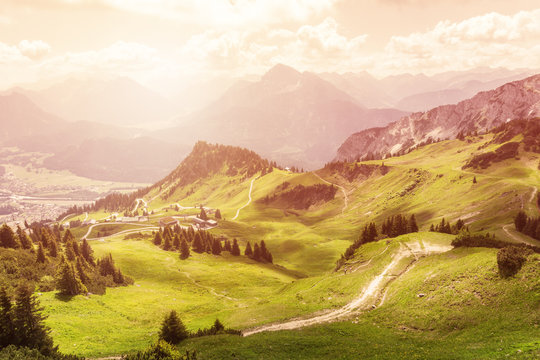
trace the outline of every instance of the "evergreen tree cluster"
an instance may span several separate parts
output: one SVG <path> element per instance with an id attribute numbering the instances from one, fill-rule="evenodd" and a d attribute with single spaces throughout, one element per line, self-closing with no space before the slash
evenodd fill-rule
<path id="1" fill-rule="evenodd" d="M 472 234 L 467 231 L 463 231 L 453 240 L 451 244 L 455 247 L 481 247 L 494 248 L 501 249 L 510 246 L 515 246 L 524 248 L 540 254 L 540 247 L 528 245 L 523 243 L 519 244 L 514 244 L 504 241 L 497 239 L 494 234 Z"/>
<path id="2" fill-rule="evenodd" d="M 540 217 L 528 217 L 525 212 L 521 211 L 514 217 L 514 222 L 516 230 L 537 240 L 540 240 Z M 540 194 L 538 197 L 539 208 L 540 206 Z"/>
<path id="3" fill-rule="evenodd" d="M 245 248 L 244 255 L 258 262 L 269 263 L 273 263 L 273 256 L 267 248 L 263 239 L 260 243 L 255 242 L 253 248 L 248 240 Z"/>
<path id="4" fill-rule="evenodd" d="M 159 336 L 159 340 L 161 340 L 174 345 L 178 344 L 184 340 L 190 338 L 223 334 L 241 335 L 240 331 L 228 328 L 227 328 L 221 323 L 219 319 L 216 319 L 213 325 L 209 328 L 203 329 L 199 329 L 195 332 L 189 332 L 178 315 L 176 311 L 172 310 L 165 317 L 161 325 Z"/>
<path id="5" fill-rule="evenodd" d="M 241 256 L 241 251 L 236 237 L 231 241 L 226 238 L 219 238 L 207 231 L 202 230 L 196 231 L 191 227 L 187 228 L 183 228 L 176 224 L 174 227 L 163 227 L 154 233 L 153 243 L 158 246 L 167 251 L 178 251 L 180 259 L 184 260 L 189 258 L 191 250 L 199 254 L 206 253 L 216 255 L 220 255 L 224 250 L 235 256 Z M 257 261 L 272 263 L 273 258 L 264 241 L 255 244 L 253 249 L 250 243 L 247 242 L 245 255 Z"/>
<path id="6" fill-rule="evenodd" d="M 360 236 L 351 244 L 341 256 L 336 265 L 336 272 L 344 265 L 346 261 L 354 257 L 355 251 L 364 244 L 371 242 L 376 241 L 385 237 L 394 237 L 405 234 L 415 232 L 419 230 L 414 213 L 407 220 L 407 217 L 403 215 L 399 214 L 387 218 L 381 226 L 380 233 L 378 232 L 376 224 L 372 222 L 364 226 Z"/>
<path id="7" fill-rule="evenodd" d="M 346 179 L 351 182 L 358 178 L 366 178 L 370 176 L 377 171 L 379 171 L 381 175 L 385 175 L 390 169 L 381 162 L 381 165 L 367 164 L 363 164 L 351 163 L 344 161 L 334 161 L 336 162 L 326 163 L 323 169 L 332 172 L 330 173 L 338 174 Z M 362 159 L 365 160 L 372 160 L 376 158 L 371 159 Z"/>
<path id="8" fill-rule="evenodd" d="M 5 347 L 11 345 L 38 350 L 42 355 L 50 355 L 57 352 L 57 348 L 53 344 L 49 329 L 45 326 L 43 322 L 45 318 L 41 313 L 42 309 L 40 306 L 31 286 L 23 281 L 16 289 L 15 294 L 15 301 L 13 303 L 5 287 L 0 288 L 0 347 Z"/>
<path id="9" fill-rule="evenodd" d="M 430 227 L 430 231 L 432 232 L 436 232 L 450 234 L 457 234 L 462 230 L 468 230 L 465 226 L 464 222 L 462 219 L 458 219 L 454 225 L 451 225 L 450 222 L 445 220 L 445 218 L 442 218 L 439 224 L 434 225 L 433 223 Z"/>
<path id="10" fill-rule="evenodd" d="M 307 209 L 312 205 L 322 202 L 326 202 L 330 201 L 334 198 L 337 191 L 336 187 L 332 185 L 318 184 L 307 186 L 301 185 L 301 184 L 289 189 L 290 182 L 285 182 L 277 187 L 273 195 L 271 196 L 267 196 L 260 201 L 267 205 L 276 202 L 295 209 Z"/>
<path id="11" fill-rule="evenodd" d="M 38 285 L 41 291 L 51 291 L 56 289 L 61 294 L 70 296 L 90 292 L 97 294 L 104 294 L 107 287 L 123 286 L 132 283 L 131 279 L 123 275 L 120 270 L 113 266 L 114 270 L 106 273 L 100 270 L 100 264 L 113 261 L 109 256 L 97 261 L 94 258 L 92 249 L 86 239 L 79 243 L 74 238 L 69 229 L 64 232 L 57 225 L 52 227 L 35 225 L 30 230 L 30 237 L 19 227 L 14 233 L 6 224 L 0 228 L 0 246 L 12 249 L 12 251 L 5 251 L 0 248 L 0 257 L 4 271 L 0 272 L 0 277 L 8 286 L 12 286 L 22 278 Z"/>

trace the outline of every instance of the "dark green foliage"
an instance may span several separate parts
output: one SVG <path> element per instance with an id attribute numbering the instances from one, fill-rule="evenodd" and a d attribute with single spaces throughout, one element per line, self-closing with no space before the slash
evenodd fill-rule
<path id="1" fill-rule="evenodd" d="M 324 169 L 340 175 L 346 179 L 351 182 L 358 178 L 367 178 L 376 172 L 380 173 L 381 175 L 385 175 L 388 171 L 388 167 L 385 166 L 384 163 L 382 165 L 362 164 L 357 164 L 356 162 L 352 164 L 344 161 L 338 161 L 325 164 Z M 366 160 L 382 159 L 382 156 L 378 155 L 368 154 Z"/>
<path id="2" fill-rule="evenodd" d="M 490 143 L 502 144 L 503 143 L 509 141 L 519 134 L 523 135 L 522 143 L 524 144 L 524 150 L 533 152 L 540 153 L 540 139 L 538 135 L 540 132 L 540 125 L 539 118 L 533 118 L 535 119 L 522 120 L 518 119 L 505 123 L 494 129 L 490 132 L 497 134 Z"/>
<path id="3" fill-rule="evenodd" d="M 15 305 L 13 308 L 13 325 L 15 333 L 14 341 L 14 345 L 24 346 L 33 349 L 37 349 L 41 354 L 48 355 L 55 353 L 57 349 L 53 346 L 53 342 L 50 336 L 50 329 L 44 325 L 45 318 L 41 313 L 42 309 L 31 288 L 28 284 L 22 283 L 17 287 L 15 298 Z"/>
<path id="4" fill-rule="evenodd" d="M 414 214 L 412 214 L 409 220 L 408 226 L 408 230 L 410 233 L 414 232 L 418 232 L 419 229 L 417 224 L 416 219 Z"/>
<path id="5" fill-rule="evenodd" d="M 163 240 L 162 237 L 161 232 L 157 232 L 154 238 L 153 243 L 158 246 L 160 246 L 161 245 Z"/>
<path id="6" fill-rule="evenodd" d="M 216 209 L 215 214 L 215 218 L 219 220 L 220 219 L 222 219 L 222 217 L 221 213 L 219 209 Z"/>
<path id="7" fill-rule="evenodd" d="M 172 310 L 165 318 L 162 324 L 159 337 L 160 340 L 163 340 L 170 344 L 177 344 L 188 337 L 189 335 L 184 325 L 178 316 L 176 311 Z"/>
<path id="8" fill-rule="evenodd" d="M 15 249 L 20 247 L 20 245 L 19 241 L 17 237 L 11 228 L 7 224 L 3 224 L 0 228 L 0 246 L 6 248 L 13 248 Z"/>
<path id="9" fill-rule="evenodd" d="M 520 211 L 515 218 L 514 221 L 515 226 L 518 231 L 535 239 L 540 241 L 540 217 L 536 218 L 532 217 L 528 218 L 523 211 Z"/>
<path id="10" fill-rule="evenodd" d="M 500 275 L 504 278 L 508 277 L 513 276 L 518 273 L 522 266 L 525 262 L 527 260 L 527 256 L 531 254 L 532 250 L 524 247 L 508 246 L 500 249 L 497 254 L 497 262 Z"/>
<path id="11" fill-rule="evenodd" d="M 235 256 L 240 256 L 240 251 L 238 243 L 236 238 L 234 238 L 233 241 L 231 252 L 232 255 Z"/>
<path id="12" fill-rule="evenodd" d="M 443 218 L 442 218 L 440 223 L 437 225 L 431 225 L 430 230 L 431 231 L 450 234 L 457 234 L 463 229 L 465 229 L 465 224 L 463 220 L 459 219 L 457 221 L 455 225 L 452 225 Z"/>
<path id="13" fill-rule="evenodd" d="M 32 249 L 33 251 L 33 247 L 31 241 L 25 231 L 20 228 L 20 226 L 17 226 L 17 230 L 16 233 L 22 248 L 25 249 Z"/>
<path id="14" fill-rule="evenodd" d="M 208 220 L 208 217 L 204 208 L 201 206 L 199 217 L 200 219 L 204 220 Z"/>
<path id="15" fill-rule="evenodd" d="M 508 159 L 516 157 L 518 154 L 519 146 L 519 142 L 510 142 L 502 145 L 494 151 L 489 152 L 473 156 L 462 168 L 464 169 L 469 168 L 478 168 L 485 169 L 490 166 L 491 163 L 498 162 Z"/>
<path id="16" fill-rule="evenodd" d="M 218 239 L 213 239 L 212 248 L 212 254 L 216 255 L 220 255 L 222 250 L 221 241 Z"/>
<path id="17" fill-rule="evenodd" d="M 14 345 L 10 345 L 0 350 L 0 360 L 83 360 L 83 358 L 73 355 L 65 355 L 58 352 L 53 353 L 48 355 L 41 354 L 38 350 L 34 349 L 30 349 L 27 347 L 18 347 Z"/>
<path id="18" fill-rule="evenodd" d="M 72 263 L 68 262 L 63 256 L 59 265 L 56 283 L 56 287 L 60 294 L 73 296 L 80 294 L 87 294 L 87 289 L 82 282 L 79 276 Z"/>
<path id="19" fill-rule="evenodd" d="M 203 253 L 205 248 L 203 244 L 203 243 L 200 232 L 197 232 L 193 239 L 192 246 L 193 251 L 197 252 L 198 253 Z"/>
<path id="20" fill-rule="evenodd" d="M 463 232 L 454 239 L 451 244 L 455 247 L 479 247 L 496 248 L 500 249 L 512 245 L 511 243 L 499 240 L 489 234 L 471 234 L 467 232 Z M 515 246 L 529 249 L 537 253 L 540 253 L 540 247 L 533 246 L 525 244 L 517 244 L 513 246 Z"/>
<path id="21" fill-rule="evenodd" d="M 213 144 L 200 141 L 195 144 L 191 153 L 183 160 L 181 164 L 166 177 L 155 185 L 153 185 L 159 187 L 166 183 L 174 183 L 165 194 L 166 198 L 173 194 L 177 188 L 186 186 L 198 180 L 206 178 L 221 171 L 225 171 L 227 176 L 235 176 L 241 174 L 248 178 L 252 176 L 266 168 L 270 167 L 269 161 L 262 158 L 252 151 L 237 147 Z"/>
<path id="22" fill-rule="evenodd" d="M 249 257 L 253 256 L 253 252 L 250 242 L 248 241 L 246 245 L 246 247 L 244 253 L 245 256 Z"/>
<path id="23" fill-rule="evenodd" d="M 190 257 L 190 251 L 189 246 L 185 238 L 183 238 L 180 245 L 180 259 L 184 260 Z"/>
<path id="24" fill-rule="evenodd" d="M 477 182 L 476 176 L 474 176 L 473 180 L 473 184 L 476 184 Z"/>
<path id="25" fill-rule="evenodd" d="M 197 356 L 195 351 L 191 351 L 187 350 L 184 354 L 181 354 L 176 347 L 162 340 L 152 345 L 148 349 L 129 355 L 124 355 L 121 360 L 197 360 Z"/>
<path id="26" fill-rule="evenodd" d="M 312 205 L 322 202 L 327 202 L 333 200 L 338 189 L 334 185 L 317 184 L 309 186 L 298 185 L 291 189 L 288 189 L 290 183 L 286 182 L 277 187 L 273 195 L 264 197 L 261 201 L 267 205 L 274 202 L 278 207 L 280 205 L 296 209 L 307 209 Z"/>
<path id="27" fill-rule="evenodd" d="M 12 314 L 12 307 L 11 300 L 8 295 L 5 287 L 1 287 L 0 290 L 0 347 L 4 347 L 12 343 L 15 336 L 15 331 L 13 323 Z"/>
<path id="28" fill-rule="evenodd" d="M 47 261 L 43 247 L 42 243 L 40 243 L 38 247 L 38 250 L 36 256 L 36 262 L 39 263 L 44 263 Z"/>
<path id="29" fill-rule="evenodd" d="M 88 243 L 87 239 L 83 239 L 81 247 L 81 254 L 85 261 L 89 264 L 93 266 L 95 265 L 95 261 L 93 255 L 93 251 Z"/>
<path id="30" fill-rule="evenodd" d="M 227 328 L 221 323 L 219 319 L 216 319 L 214 323 L 210 328 L 204 329 L 198 329 L 198 331 L 190 334 L 190 337 L 213 336 L 214 335 L 224 334 L 237 335 L 241 335 L 241 331 L 233 329 Z"/>

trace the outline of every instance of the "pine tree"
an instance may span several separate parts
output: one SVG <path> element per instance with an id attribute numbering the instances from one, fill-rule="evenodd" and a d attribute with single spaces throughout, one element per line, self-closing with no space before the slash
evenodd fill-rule
<path id="1" fill-rule="evenodd" d="M 180 245 L 180 259 L 184 260 L 188 258 L 190 255 L 190 251 L 189 246 L 185 238 L 183 238 Z"/>
<path id="2" fill-rule="evenodd" d="M 19 248 L 20 246 L 19 242 L 12 229 L 7 224 L 3 224 L 0 228 L 0 246 L 6 248 Z"/>
<path id="3" fill-rule="evenodd" d="M 39 305 L 39 303 L 28 284 L 23 283 L 16 289 L 16 301 L 13 310 L 13 320 L 17 345 L 27 347 L 32 349 L 36 349 L 44 355 L 50 355 L 58 349 L 53 346 L 53 342 L 50 336 L 50 329 L 44 325 L 45 316 L 42 315 L 42 309 Z"/>
<path id="4" fill-rule="evenodd" d="M 153 242 L 155 245 L 159 246 L 161 245 L 163 240 L 160 231 L 158 231 L 155 236 Z"/>
<path id="5" fill-rule="evenodd" d="M 21 245 L 22 248 L 25 249 L 33 249 L 33 248 L 32 244 L 25 231 L 18 225 L 17 228 L 17 236 Z"/>
<path id="6" fill-rule="evenodd" d="M 163 245 L 163 250 L 167 250 L 166 251 L 170 250 L 172 246 L 171 243 L 170 236 L 165 236 L 164 239 L 165 239 Z"/>
<path id="7" fill-rule="evenodd" d="M 240 251 L 238 243 L 236 238 L 234 238 L 233 241 L 232 249 L 231 250 L 231 254 L 234 256 L 238 256 L 240 255 Z"/>
<path id="8" fill-rule="evenodd" d="M 216 209 L 215 214 L 215 218 L 219 220 L 223 218 L 222 217 L 221 213 L 219 209 Z"/>
<path id="9" fill-rule="evenodd" d="M 222 250 L 221 241 L 217 239 L 214 239 L 212 243 L 212 254 L 216 255 L 220 255 Z"/>
<path id="10" fill-rule="evenodd" d="M 203 253 L 205 249 L 205 247 L 204 247 L 200 233 L 201 232 L 197 232 L 194 237 L 192 244 L 192 250 L 198 253 Z"/>
<path id="11" fill-rule="evenodd" d="M 260 247 L 260 256 L 262 260 L 269 262 L 268 260 L 269 258 L 269 252 L 267 248 L 266 247 L 264 240 L 261 240 Z"/>
<path id="12" fill-rule="evenodd" d="M 62 241 L 64 244 L 68 242 L 68 240 L 75 240 L 69 228 L 65 232 L 63 238 L 62 236 Z"/>
<path id="13" fill-rule="evenodd" d="M 255 242 L 253 250 L 253 254 L 252 259 L 254 259 L 256 261 L 261 261 L 261 251 L 259 246 L 257 242 L 256 244 Z"/>
<path id="14" fill-rule="evenodd" d="M 77 258 L 76 267 L 77 275 L 81 281 L 85 286 L 90 283 L 90 279 L 86 272 L 84 268 L 83 262 L 80 257 Z"/>
<path id="15" fill-rule="evenodd" d="M 189 335 L 184 325 L 178 316 L 176 311 L 172 310 L 165 318 L 162 324 L 160 332 L 159 339 L 171 344 L 179 344 L 182 340 L 187 339 Z"/>
<path id="16" fill-rule="evenodd" d="M 199 218 L 203 220 L 208 220 L 208 217 L 204 208 L 201 205 L 200 215 L 199 213 Z"/>
<path id="17" fill-rule="evenodd" d="M 40 243 L 38 247 L 38 249 L 36 257 L 36 262 L 40 263 L 44 263 L 47 261 L 42 243 Z"/>
<path id="18" fill-rule="evenodd" d="M 14 330 L 12 314 L 12 305 L 11 300 L 8 295 L 5 287 L 1 287 L 0 290 L 0 349 L 13 343 L 15 335 Z"/>
<path id="19" fill-rule="evenodd" d="M 248 241 L 246 246 L 244 254 L 245 256 L 250 257 L 253 255 L 253 252 L 250 242 Z"/>
<path id="20" fill-rule="evenodd" d="M 180 239 L 178 235 L 179 234 L 175 234 L 173 241 L 173 244 L 172 245 L 174 249 L 179 249 L 180 247 Z"/>
<path id="21" fill-rule="evenodd" d="M 412 214 L 409 220 L 408 229 L 409 227 L 409 232 L 418 232 L 419 230 L 416 220 L 415 216 L 416 215 Z"/>
<path id="22" fill-rule="evenodd" d="M 88 264 L 95 266 L 95 261 L 93 255 L 93 251 L 85 237 L 82 242 L 81 249 L 81 254 Z"/>
<path id="23" fill-rule="evenodd" d="M 517 231 L 521 232 L 525 226 L 528 218 L 524 211 L 519 211 L 514 220 L 515 227 Z"/>
<path id="24" fill-rule="evenodd" d="M 49 252 L 48 250 L 49 256 L 56 258 L 58 255 L 58 247 L 56 241 L 53 239 L 52 238 L 49 244 Z"/>
<path id="25" fill-rule="evenodd" d="M 232 251 L 232 247 L 230 242 L 227 238 L 224 243 L 224 250 L 230 252 Z"/>
<path id="26" fill-rule="evenodd" d="M 76 253 L 75 253 L 73 245 L 74 241 L 70 239 L 68 239 L 65 245 L 65 255 L 68 261 L 74 261 L 76 257 Z"/>
<path id="27" fill-rule="evenodd" d="M 72 264 L 63 257 L 59 265 L 59 268 L 56 280 L 56 287 L 60 294 L 75 296 L 73 295 L 83 294 L 87 292 L 86 288 L 81 281 L 76 272 Z"/>
<path id="28" fill-rule="evenodd" d="M 476 184 L 477 182 L 476 176 L 474 176 L 473 180 L 473 184 Z"/>

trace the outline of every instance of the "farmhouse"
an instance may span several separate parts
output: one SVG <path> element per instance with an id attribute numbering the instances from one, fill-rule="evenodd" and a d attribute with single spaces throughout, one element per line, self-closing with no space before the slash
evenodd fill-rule
<path id="1" fill-rule="evenodd" d="M 175 218 L 168 216 L 170 217 L 165 217 L 160 219 L 159 224 L 160 222 L 160 226 L 166 227 L 167 226 L 173 226 L 178 224 L 180 222 L 176 219 L 173 219 Z"/>

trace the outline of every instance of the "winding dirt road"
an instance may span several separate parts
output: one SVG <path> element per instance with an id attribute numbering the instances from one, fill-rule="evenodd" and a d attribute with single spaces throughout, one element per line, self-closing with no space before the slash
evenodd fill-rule
<path id="1" fill-rule="evenodd" d="M 384 293 L 386 287 L 390 280 L 396 278 L 402 274 L 392 275 L 398 270 L 400 262 L 404 259 L 413 256 L 414 258 L 408 266 L 409 267 L 422 256 L 449 251 L 453 247 L 418 242 L 411 244 L 400 244 L 400 248 L 398 252 L 392 256 L 392 261 L 385 267 L 383 271 L 370 282 L 367 285 L 356 298 L 346 305 L 338 309 L 329 311 L 323 314 L 301 319 L 294 319 L 281 323 L 265 325 L 256 328 L 245 330 L 241 335 L 248 336 L 262 332 L 271 331 L 290 330 L 317 324 L 337 321 L 359 311 L 365 310 L 375 305 L 377 301 Z"/>
<path id="2" fill-rule="evenodd" d="M 255 178 L 251 180 L 251 182 L 250 187 L 248 195 L 248 202 L 237 210 L 236 214 L 232 219 L 232 220 L 236 220 L 238 217 L 241 210 L 246 207 L 251 203 L 252 199 L 252 197 L 251 197 L 254 181 L 258 178 Z"/>
<path id="3" fill-rule="evenodd" d="M 344 196 L 344 205 L 341 212 L 343 214 L 348 206 L 348 200 L 349 202 L 348 196 L 344 187 L 334 183 L 332 183 L 324 179 L 319 175 L 315 172 L 312 173 L 322 181 L 330 185 L 332 185 L 337 187 L 340 189 Z"/>

